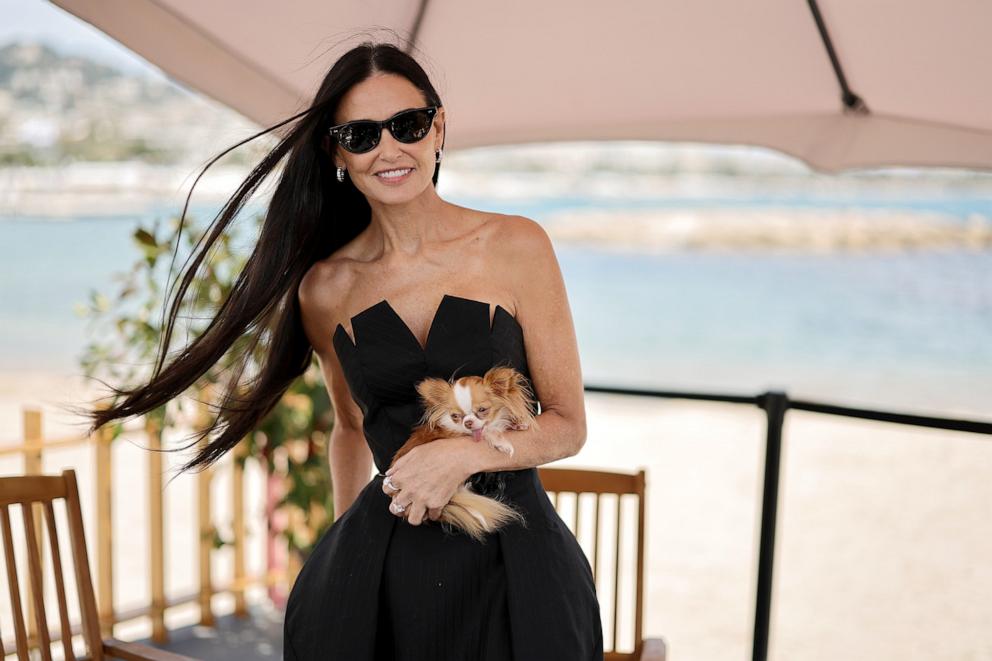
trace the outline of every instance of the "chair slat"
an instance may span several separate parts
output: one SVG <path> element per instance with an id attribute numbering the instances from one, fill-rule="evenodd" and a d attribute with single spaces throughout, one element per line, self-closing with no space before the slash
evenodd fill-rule
<path id="1" fill-rule="evenodd" d="M 598 574 L 599 542 L 600 542 L 600 503 L 602 494 L 597 493 L 595 501 L 594 518 L 594 528 L 595 530 L 592 563 L 593 572 L 595 581 Z"/>
<path id="2" fill-rule="evenodd" d="M 82 517 L 75 472 L 71 469 L 67 469 L 62 472 L 65 483 L 67 511 L 76 587 L 79 595 L 83 634 L 92 661 L 103 661 L 104 657 L 103 644 L 100 632 L 95 596 L 92 585 Z"/>
<path id="3" fill-rule="evenodd" d="M 643 592 L 645 552 L 646 522 L 646 471 L 642 469 L 637 473 L 638 489 L 638 519 L 636 573 L 637 578 L 636 591 L 634 634 L 635 643 L 642 640 L 643 630 L 642 632 L 644 599 Z"/>
<path id="4" fill-rule="evenodd" d="M 0 504 L 6 505 L 31 501 L 41 501 L 65 497 L 65 491 L 64 484 L 60 476 L 32 475 L 28 476 L 4 477 L 0 482 Z"/>
<path id="5" fill-rule="evenodd" d="M 621 553 L 621 528 L 622 496 L 618 494 L 616 502 L 616 524 L 615 528 L 616 532 L 615 545 L 614 568 L 613 612 L 613 633 L 612 637 L 613 641 L 612 648 L 615 652 L 617 648 L 618 632 L 618 617 L 619 603 L 620 583 L 619 578 L 620 574 L 619 570 Z"/>
<path id="6" fill-rule="evenodd" d="M 51 643 L 47 621 L 42 584 L 41 554 L 35 532 L 32 502 L 24 502 L 21 506 L 27 549 L 29 572 L 29 580 L 33 597 L 33 608 L 39 641 L 39 646 L 43 661 L 51 661 Z"/>
<path id="7" fill-rule="evenodd" d="M 578 539 L 578 523 L 579 501 L 579 494 L 575 493 L 574 503 L 574 507 L 572 519 L 572 527 L 573 533 Z"/>
<path id="8" fill-rule="evenodd" d="M 15 642 L 19 661 L 29 661 L 27 642 L 27 637 L 21 604 L 10 518 L 8 505 L 4 503 L 0 509 L 0 523 L 2 523 L 4 543 L 5 561 L 7 572 L 12 613 L 12 618 L 15 631 Z"/>
<path id="9" fill-rule="evenodd" d="M 545 490 L 549 492 L 555 491 L 616 494 L 614 493 L 633 494 L 637 493 L 637 475 L 580 469 L 550 468 L 540 468 L 539 473 L 540 479 Z"/>
<path id="10" fill-rule="evenodd" d="M 53 503 L 47 500 L 44 504 L 45 516 L 47 523 L 54 577 L 55 581 L 60 620 L 61 634 L 65 661 L 75 661 L 74 652 L 72 646 L 72 635 L 64 586 L 64 581 Z"/>
<path id="11" fill-rule="evenodd" d="M 579 512 L 581 501 L 581 494 L 576 492 L 575 505 L 575 535 L 577 540 L 581 539 L 580 534 L 581 518 Z"/>

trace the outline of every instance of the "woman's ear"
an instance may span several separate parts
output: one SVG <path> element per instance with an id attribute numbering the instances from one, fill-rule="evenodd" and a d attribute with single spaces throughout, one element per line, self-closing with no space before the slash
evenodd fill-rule
<path id="1" fill-rule="evenodd" d="M 445 111 L 443 105 L 439 109 L 434 121 L 435 128 L 439 138 L 435 147 L 435 152 L 442 149 L 444 143 L 445 119 Z"/>
<path id="2" fill-rule="evenodd" d="M 335 154 L 333 150 L 333 146 L 330 136 L 323 136 L 321 139 L 321 148 L 331 159 L 334 167 L 345 167 L 345 163 L 339 163 L 335 157 Z"/>
<path id="3" fill-rule="evenodd" d="M 344 162 L 339 159 L 337 155 L 337 145 L 331 141 L 331 136 L 326 135 L 320 139 L 320 146 L 328 156 L 330 156 L 332 162 L 336 168 L 344 168 Z"/>

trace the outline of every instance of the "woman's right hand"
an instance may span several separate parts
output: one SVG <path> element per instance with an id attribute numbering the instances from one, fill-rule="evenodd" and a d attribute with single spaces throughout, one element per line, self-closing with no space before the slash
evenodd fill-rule
<path id="1" fill-rule="evenodd" d="M 438 440 L 417 446 L 396 460 L 386 473 L 389 480 L 383 479 L 383 492 L 394 502 L 404 506 L 404 511 L 396 512 L 391 507 L 390 512 L 406 519 L 412 525 L 418 525 L 425 519 L 436 520 L 453 495 L 471 474 L 469 460 L 472 455 L 468 450 L 474 449 L 471 437 L 461 436 Z"/>

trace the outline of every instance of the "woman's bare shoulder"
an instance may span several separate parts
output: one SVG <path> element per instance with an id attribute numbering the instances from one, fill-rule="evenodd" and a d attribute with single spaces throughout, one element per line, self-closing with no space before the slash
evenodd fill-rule
<path id="1" fill-rule="evenodd" d="M 539 266 L 539 264 L 533 264 L 533 260 L 543 261 L 553 255 L 551 240 L 544 227 L 536 221 L 521 215 L 501 215 L 493 224 L 492 245 L 499 251 L 500 261 L 526 270 L 528 265 Z"/>
<path id="2" fill-rule="evenodd" d="M 516 314 L 521 304 L 523 290 L 534 287 L 534 283 L 545 277 L 549 269 L 557 266 L 551 242 L 546 230 L 537 222 L 526 216 L 492 213 L 485 224 L 487 261 L 490 265 L 488 271 L 493 282 L 499 282 L 506 292 L 512 307 L 511 313 Z"/>
<path id="3" fill-rule="evenodd" d="M 545 234 L 545 230 L 539 223 L 524 216 L 487 211 L 476 211 L 472 212 L 477 216 L 475 237 L 481 236 L 487 249 L 497 250 L 504 248 L 518 247 L 534 240 L 536 234 Z"/>
<path id="4" fill-rule="evenodd" d="M 327 303 L 340 297 L 341 293 L 348 290 L 354 271 L 353 267 L 354 259 L 342 248 L 331 255 L 314 263 L 305 274 L 300 282 L 299 291 L 300 297 L 309 301 Z"/>
<path id="5" fill-rule="evenodd" d="M 355 279 L 355 260 L 345 246 L 325 258 L 314 263 L 306 272 L 300 282 L 297 293 L 305 331 L 313 346 L 319 353 L 330 350 L 331 345 L 328 339 L 332 337 L 335 328 L 348 304 L 347 295 Z"/>

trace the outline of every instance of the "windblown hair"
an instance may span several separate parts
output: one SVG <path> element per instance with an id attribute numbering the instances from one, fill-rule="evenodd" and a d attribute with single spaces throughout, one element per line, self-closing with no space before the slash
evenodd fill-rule
<path id="1" fill-rule="evenodd" d="M 275 147 L 262 158 L 209 225 L 182 269 L 169 311 L 152 376 L 147 383 L 133 389 L 111 387 L 115 402 L 107 409 L 87 409 L 91 433 L 115 420 L 146 414 L 183 393 L 224 356 L 240 336 L 249 337 L 247 349 L 239 353 L 216 409 L 218 417 L 206 428 L 197 431 L 192 442 L 175 450 L 184 450 L 212 436 L 179 471 L 209 467 L 261 423 L 291 385 L 311 364 L 313 349 L 303 329 L 297 295 L 298 286 L 310 267 L 359 235 L 371 221 L 371 210 L 365 197 L 348 179 L 338 183 L 327 135 L 342 97 L 355 85 L 381 72 L 402 75 L 423 93 L 425 105 L 443 105 L 423 68 L 413 57 L 394 44 L 365 41 L 343 54 L 327 72 L 309 108 L 224 150 L 205 165 L 192 187 L 212 164 L 236 147 L 295 121 Z M 259 236 L 229 295 L 205 330 L 165 366 L 168 349 L 183 298 L 214 245 L 256 189 L 283 159 L 287 159 L 265 212 Z M 250 362 L 257 360 L 257 376 L 242 383 Z M 192 192 L 191 188 L 178 224 L 180 236 Z M 436 187 L 440 164 L 436 164 L 432 182 Z M 259 345 L 264 349 L 264 359 L 257 359 Z"/>

